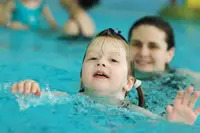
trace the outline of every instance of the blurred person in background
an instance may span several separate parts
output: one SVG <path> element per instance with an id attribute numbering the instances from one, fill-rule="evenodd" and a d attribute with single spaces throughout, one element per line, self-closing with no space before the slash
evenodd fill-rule
<path id="1" fill-rule="evenodd" d="M 55 30 L 57 29 L 57 25 L 55 20 L 50 11 L 46 3 L 45 4 L 45 0 L 7 0 L 4 8 L 9 8 L 9 12 L 7 11 L 9 14 L 9 19 L 5 20 L 4 25 L 10 28 L 18 30 L 36 29 L 41 28 L 40 26 L 41 20 L 41 16 L 44 16 L 45 18 L 48 22 L 53 30 Z"/>
<path id="2" fill-rule="evenodd" d="M 7 24 L 11 18 L 12 8 L 13 10 L 13 4 L 12 0 L 4 0 L 6 1 L 1 1 L 0 4 L 0 25 L 7 25 Z"/>
<path id="3" fill-rule="evenodd" d="M 70 16 L 69 20 L 66 23 L 63 28 L 63 31 L 66 36 L 75 37 L 84 36 L 82 37 L 90 38 L 94 35 L 95 31 L 95 25 L 93 21 L 89 15 L 87 14 L 86 10 L 90 8 L 99 3 L 99 0 L 60 0 L 60 4 L 69 12 Z"/>

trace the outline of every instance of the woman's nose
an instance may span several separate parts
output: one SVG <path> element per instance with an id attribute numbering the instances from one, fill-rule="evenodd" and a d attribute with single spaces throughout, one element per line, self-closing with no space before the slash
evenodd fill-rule
<path id="1" fill-rule="evenodd" d="M 149 51 L 148 47 L 143 46 L 140 50 L 139 52 L 141 56 L 148 56 L 150 51 Z"/>

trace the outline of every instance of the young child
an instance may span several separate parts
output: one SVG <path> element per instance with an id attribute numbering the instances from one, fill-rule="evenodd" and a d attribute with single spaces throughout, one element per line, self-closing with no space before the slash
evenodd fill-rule
<path id="1" fill-rule="evenodd" d="M 88 14 L 87 15 L 86 9 L 91 8 L 91 7 L 99 2 L 99 0 L 60 0 L 60 4 L 69 12 L 70 16 L 69 20 L 66 23 L 63 28 L 63 30 L 64 34 L 70 37 L 77 37 L 82 36 L 87 38 L 91 38 L 94 35 L 95 31 L 95 25 L 91 18 Z"/>
<path id="2" fill-rule="evenodd" d="M 109 103 L 115 104 L 124 107 L 128 107 L 138 112 L 151 116 L 156 116 L 151 113 L 135 105 L 125 104 L 125 98 L 127 94 L 132 88 L 134 84 L 135 79 L 132 75 L 132 69 L 131 65 L 132 65 L 129 55 L 129 48 L 127 43 L 125 39 L 117 32 L 111 29 L 103 31 L 96 36 L 88 46 L 84 58 L 81 73 L 81 88 L 80 92 L 91 97 L 98 97 L 107 98 Z M 167 119 L 170 121 L 185 122 L 183 123 L 191 124 L 195 121 L 200 111 L 200 106 L 197 110 L 193 111 L 193 107 L 198 97 L 198 93 L 195 92 L 190 101 L 189 98 L 192 91 L 190 87 L 186 93 L 180 92 L 175 100 L 174 107 L 168 106 L 167 111 Z M 13 85 L 12 90 L 13 93 L 19 92 L 20 93 L 29 94 L 42 95 L 40 91 L 39 85 L 34 81 L 30 80 L 26 80 Z"/>
<path id="3" fill-rule="evenodd" d="M 57 25 L 48 7 L 45 3 L 45 0 L 14 0 L 12 1 L 13 5 L 12 18 L 7 24 L 7 27 L 14 29 L 19 29 L 23 30 L 28 29 L 35 29 L 40 28 L 41 16 L 43 15 L 46 19 L 50 25 L 53 30 L 55 30 L 57 29 Z"/>

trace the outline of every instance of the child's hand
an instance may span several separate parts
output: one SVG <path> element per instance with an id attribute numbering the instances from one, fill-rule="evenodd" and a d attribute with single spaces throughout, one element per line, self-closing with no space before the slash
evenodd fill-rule
<path id="1" fill-rule="evenodd" d="M 41 92 L 40 93 L 40 88 L 38 83 L 32 80 L 26 80 L 22 81 L 13 85 L 12 88 L 12 93 L 14 93 L 18 92 L 24 94 L 33 94 L 39 96 L 40 96 Z"/>
<path id="2" fill-rule="evenodd" d="M 177 122 L 181 122 L 192 125 L 194 123 L 198 116 L 200 112 L 200 105 L 197 109 L 193 110 L 193 108 L 199 96 L 199 92 L 193 92 L 195 93 L 191 96 L 193 89 L 192 87 L 189 87 L 185 92 L 181 91 L 178 92 L 176 98 L 174 102 L 174 107 L 173 107 L 169 105 L 168 106 L 166 110 L 166 116 L 167 120 Z"/>

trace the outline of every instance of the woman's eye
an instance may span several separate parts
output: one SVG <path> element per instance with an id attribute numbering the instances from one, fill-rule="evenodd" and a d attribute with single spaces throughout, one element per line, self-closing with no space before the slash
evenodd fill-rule
<path id="1" fill-rule="evenodd" d="M 139 41 L 134 41 L 130 44 L 134 47 L 141 48 L 142 47 L 142 43 Z"/>
<path id="2" fill-rule="evenodd" d="M 149 48 L 152 49 L 158 49 L 159 48 L 155 43 L 151 43 L 150 45 L 149 43 Z"/>
<path id="3" fill-rule="evenodd" d="M 142 47 L 141 43 L 136 43 L 132 46 L 140 48 L 141 47 Z"/>

